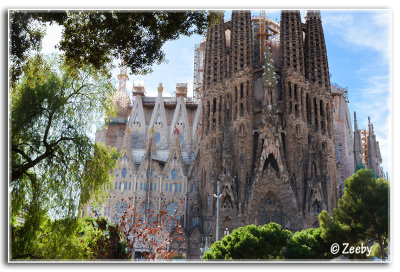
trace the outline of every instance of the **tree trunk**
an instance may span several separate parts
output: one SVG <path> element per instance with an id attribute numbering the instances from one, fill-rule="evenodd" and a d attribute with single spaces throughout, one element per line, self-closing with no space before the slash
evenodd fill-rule
<path id="1" fill-rule="evenodd" d="M 386 256 L 385 251 L 385 245 L 384 238 L 383 240 L 380 236 L 379 241 L 379 243 L 380 251 L 381 258 L 383 261 Z"/>

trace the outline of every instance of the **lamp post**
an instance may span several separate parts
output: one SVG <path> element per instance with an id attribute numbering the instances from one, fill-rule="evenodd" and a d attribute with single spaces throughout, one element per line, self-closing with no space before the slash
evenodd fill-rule
<path id="1" fill-rule="evenodd" d="M 205 241 L 204 248 L 200 248 L 200 259 L 202 259 L 202 257 L 205 252 L 209 250 L 208 242 L 209 238 L 209 236 L 208 238 L 207 236 L 203 238 L 204 243 Z"/>
<path id="2" fill-rule="evenodd" d="M 224 232 L 224 236 L 229 235 L 229 231 L 227 227 Z"/>
<path id="3" fill-rule="evenodd" d="M 220 240 L 219 239 L 219 199 L 221 198 L 222 194 L 220 194 L 220 181 L 218 178 L 217 183 L 217 194 L 213 194 L 214 197 L 217 198 L 217 214 L 216 231 L 216 241 Z"/>

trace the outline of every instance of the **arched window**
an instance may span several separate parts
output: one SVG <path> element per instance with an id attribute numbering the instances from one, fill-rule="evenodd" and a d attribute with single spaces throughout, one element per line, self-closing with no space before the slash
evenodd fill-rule
<path id="1" fill-rule="evenodd" d="M 230 196 L 228 195 L 224 197 L 223 202 L 222 208 L 225 209 L 233 209 L 233 207 Z"/>
<path id="2" fill-rule="evenodd" d="M 120 201 L 116 203 L 115 208 L 116 212 L 119 214 L 123 214 L 127 211 L 128 207 L 127 203 L 123 200 L 120 200 Z"/>
<path id="3" fill-rule="evenodd" d="M 311 175 L 312 177 L 316 177 L 317 175 L 317 170 L 316 163 L 314 162 L 312 162 L 311 169 Z"/>
<path id="4" fill-rule="evenodd" d="M 279 173 L 279 168 L 276 160 L 273 154 L 271 153 L 270 153 L 265 161 L 263 169 L 264 172 L 267 169 L 269 164 L 271 165 L 272 169 L 273 169 L 277 172 Z"/>
<path id="5" fill-rule="evenodd" d="M 159 132 L 157 132 L 154 137 L 156 145 L 157 144 L 160 142 L 161 137 Z"/>
<path id="6" fill-rule="evenodd" d="M 177 172 L 174 168 L 171 172 L 172 179 L 175 180 L 177 177 Z"/>
<path id="7" fill-rule="evenodd" d="M 311 124 L 312 115 L 311 110 L 311 103 L 309 94 L 307 92 L 306 97 L 306 108 L 307 122 L 310 126 Z"/>

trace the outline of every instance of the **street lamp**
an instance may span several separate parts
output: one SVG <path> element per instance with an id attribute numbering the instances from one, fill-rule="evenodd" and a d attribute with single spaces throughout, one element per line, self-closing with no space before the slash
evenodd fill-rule
<path id="1" fill-rule="evenodd" d="M 218 178 L 217 183 L 217 194 L 213 194 L 214 197 L 217 198 L 217 214 L 216 231 L 216 241 L 220 240 L 219 239 L 219 199 L 221 198 L 222 194 L 220 194 L 220 181 Z"/>
<path id="2" fill-rule="evenodd" d="M 224 232 L 224 236 L 229 235 L 229 231 L 227 227 Z"/>
<path id="3" fill-rule="evenodd" d="M 200 260 L 201 259 L 204 253 L 209 250 L 208 242 L 209 238 L 209 236 L 208 238 L 207 236 L 203 238 L 204 243 L 205 241 L 204 248 L 200 248 L 200 254 L 201 252 L 200 256 Z"/>

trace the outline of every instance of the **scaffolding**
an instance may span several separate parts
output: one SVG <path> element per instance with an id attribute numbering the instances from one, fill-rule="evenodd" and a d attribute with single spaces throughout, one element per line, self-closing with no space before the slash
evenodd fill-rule
<path id="1" fill-rule="evenodd" d="M 262 65 L 263 59 L 263 54 L 265 51 L 266 46 L 278 45 L 280 41 L 280 26 L 277 22 L 270 18 L 267 19 L 266 16 L 265 10 L 259 10 L 259 16 L 253 16 L 252 21 L 254 32 L 253 36 L 254 40 L 254 51 L 256 55 L 254 60 L 258 65 Z"/>
<path id="2" fill-rule="evenodd" d="M 269 18 L 265 21 L 267 21 L 267 27 L 269 32 L 269 36 L 268 41 L 273 44 L 279 44 L 280 42 L 280 24 L 270 18 Z"/>
<path id="3" fill-rule="evenodd" d="M 266 25 L 265 12 L 264 10 L 260 10 L 259 15 L 258 21 L 259 21 L 259 30 L 257 34 L 257 38 L 259 41 L 259 54 L 260 62 L 262 62 L 263 54 L 262 54 L 265 50 L 266 42 L 268 38 L 268 33 Z"/>
<path id="4" fill-rule="evenodd" d="M 127 72 L 127 67 L 125 63 L 123 58 L 121 58 L 121 62 L 120 73 L 118 76 L 119 84 L 119 92 L 127 93 L 126 92 L 126 83 L 129 78 L 128 79 Z"/>
<path id="5" fill-rule="evenodd" d="M 203 87 L 204 65 L 205 51 L 205 41 L 203 41 L 199 44 L 195 44 L 194 61 L 194 70 L 193 91 L 193 95 L 194 101 L 201 99 L 202 95 Z"/>

